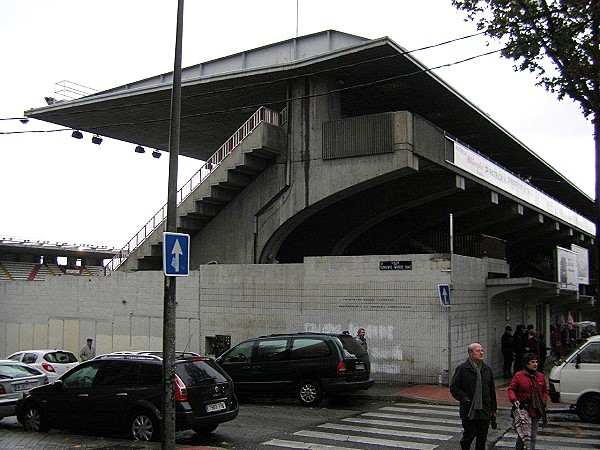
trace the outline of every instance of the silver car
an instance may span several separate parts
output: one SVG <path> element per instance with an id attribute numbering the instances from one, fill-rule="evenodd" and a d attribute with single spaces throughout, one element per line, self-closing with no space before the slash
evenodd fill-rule
<path id="1" fill-rule="evenodd" d="M 41 371 L 35 368 L 22 363 L 10 360 L 0 360 L 0 419 L 16 414 L 15 409 L 17 401 L 22 398 L 24 393 L 28 392 L 32 388 L 48 383 L 47 376 Z"/>
<path id="2" fill-rule="evenodd" d="M 20 362 L 36 368 L 40 370 L 47 375 L 49 382 L 52 383 L 69 370 L 79 364 L 77 357 L 72 352 L 61 350 L 41 349 L 43 350 L 27 350 L 16 352 L 7 357 L 7 359 Z"/>

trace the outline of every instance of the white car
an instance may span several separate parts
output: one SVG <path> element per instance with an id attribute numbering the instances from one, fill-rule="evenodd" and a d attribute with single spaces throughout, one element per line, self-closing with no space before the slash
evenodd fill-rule
<path id="1" fill-rule="evenodd" d="M 0 420 L 4 417 L 11 416 L 16 414 L 15 410 L 17 401 L 22 398 L 24 393 L 28 392 L 31 388 L 43 385 L 48 383 L 47 376 L 41 371 L 33 367 L 11 360 L 0 360 Z"/>
<path id="2" fill-rule="evenodd" d="M 45 350 L 27 350 L 16 352 L 7 357 L 8 360 L 18 361 L 36 368 L 46 374 L 50 383 L 54 382 L 63 374 L 80 363 L 77 358 L 72 352 L 61 350 L 55 350 L 47 349 Z"/>

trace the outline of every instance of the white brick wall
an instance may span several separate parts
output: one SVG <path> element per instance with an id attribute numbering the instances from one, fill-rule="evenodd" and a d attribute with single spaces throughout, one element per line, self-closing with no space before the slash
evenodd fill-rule
<path id="1" fill-rule="evenodd" d="M 476 340 L 487 346 L 486 260 L 454 256 L 452 269 L 449 259 L 441 255 L 382 255 L 378 256 L 307 258 L 304 264 L 245 265 L 206 265 L 177 281 L 177 300 L 176 347 L 204 353 L 206 338 L 216 334 L 231 335 L 233 344 L 250 337 L 264 334 L 300 331 L 349 332 L 354 336 L 361 325 L 366 329 L 374 377 L 382 381 L 437 383 L 440 373 L 446 380 L 449 358 L 452 368 L 466 357 L 466 344 Z M 115 273 L 109 277 L 55 277 L 39 282 L 0 282 L 0 303 L 3 313 L 0 322 L 0 357 L 26 347 L 63 347 L 77 353 L 87 337 L 94 337 L 98 354 L 123 349 L 162 349 L 163 272 L 138 272 L 134 273 Z M 437 285 L 443 283 L 452 284 L 452 308 L 443 308 L 440 304 Z M 389 260 L 412 261 L 412 270 L 379 270 L 379 262 Z"/>

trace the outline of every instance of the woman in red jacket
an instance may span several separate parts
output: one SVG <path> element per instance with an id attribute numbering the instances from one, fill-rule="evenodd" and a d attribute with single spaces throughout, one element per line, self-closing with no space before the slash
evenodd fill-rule
<path id="1" fill-rule="evenodd" d="M 537 430 L 540 418 L 545 426 L 546 420 L 545 406 L 548 400 L 548 393 L 547 386 L 544 375 L 538 371 L 538 356 L 532 353 L 528 353 L 523 356 L 523 363 L 524 369 L 516 373 L 509 384 L 508 391 L 508 395 L 509 399 L 515 408 L 526 409 L 531 417 L 531 436 L 529 450 L 535 450 L 535 443 Z M 518 436 L 515 449 L 520 450 L 524 449 L 524 441 Z"/>

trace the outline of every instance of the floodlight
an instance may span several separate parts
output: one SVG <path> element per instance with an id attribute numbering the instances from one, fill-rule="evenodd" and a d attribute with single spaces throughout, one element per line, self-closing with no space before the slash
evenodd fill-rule
<path id="1" fill-rule="evenodd" d="M 135 152 L 138 153 L 142 154 L 145 153 L 145 149 L 142 146 L 138 145 L 135 148 Z"/>
<path id="2" fill-rule="evenodd" d="M 71 135 L 72 137 L 77 139 L 81 139 L 83 138 L 83 134 L 78 130 L 74 130 Z"/>
<path id="3" fill-rule="evenodd" d="M 152 157 L 157 158 L 155 159 L 159 159 L 161 157 L 161 153 L 158 151 L 154 150 L 152 153 Z"/>
<path id="4" fill-rule="evenodd" d="M 95 134 L 92 138 L 92 143 L 99 145 L 101 144 L 103 140 L 100 136 L 96 135 Z"/>

